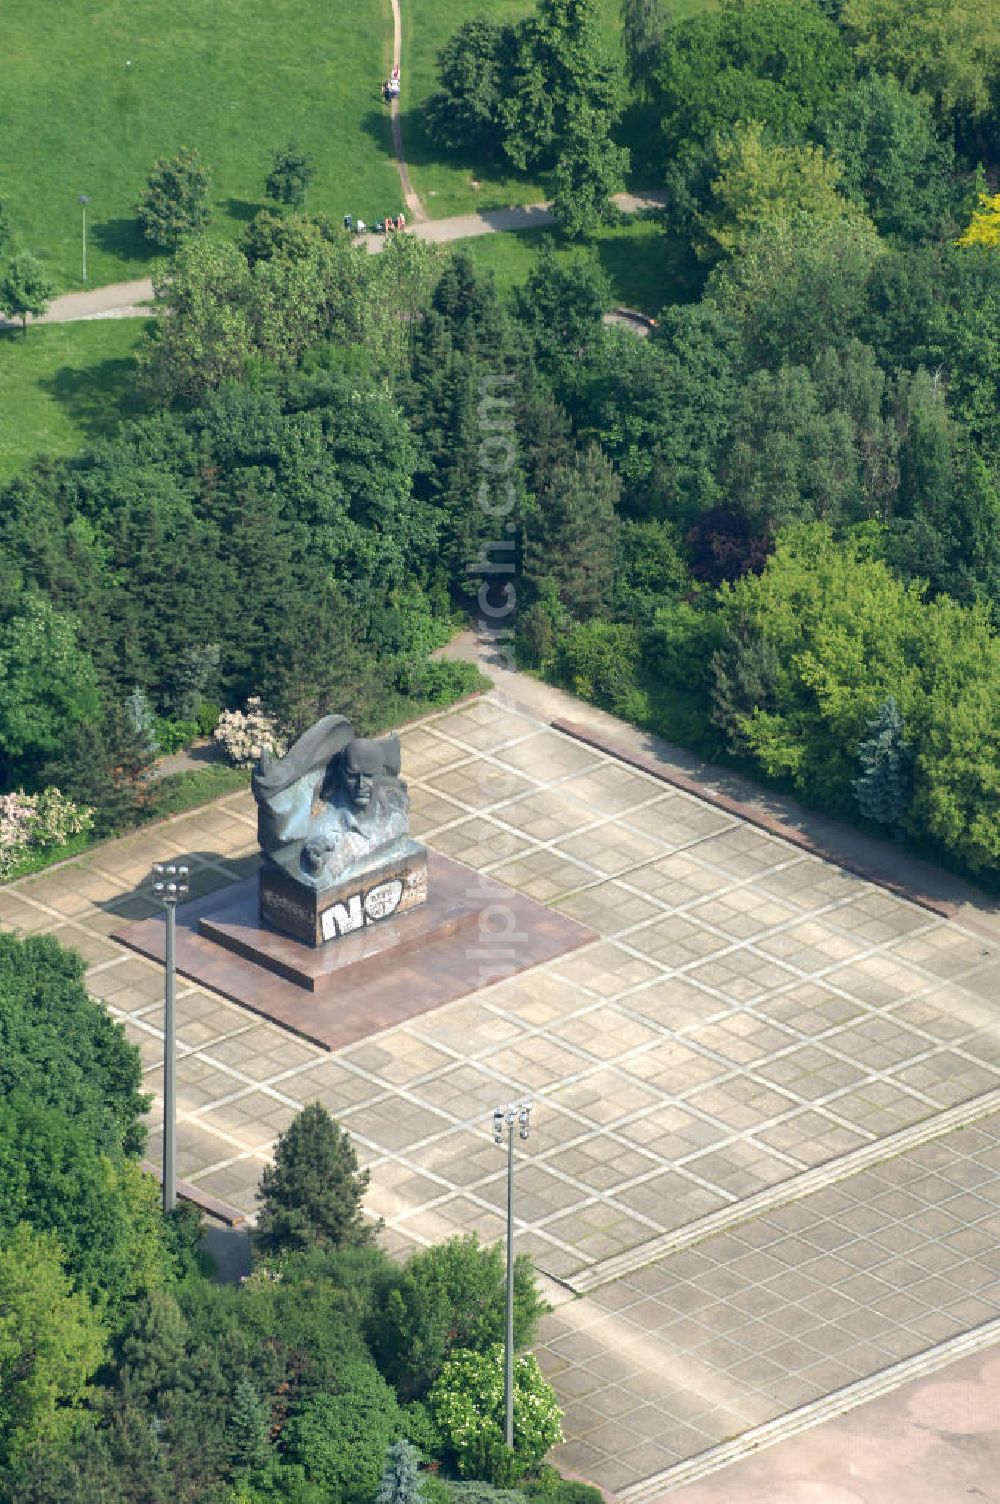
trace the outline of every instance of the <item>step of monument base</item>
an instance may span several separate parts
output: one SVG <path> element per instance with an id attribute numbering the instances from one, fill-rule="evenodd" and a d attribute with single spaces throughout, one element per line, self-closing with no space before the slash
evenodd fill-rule
<path id="1" fill-rule="evenodd" d="M 454 934 L 465 926 L 475 927 L 484 905 L 484 897 L 476 895 L 460 871 L 437 872 L 426 901 L 417 907 L 367 925 L 318 947 L 280 932 L 261 920 L 257 884 L 252 880 L 239 884 L 239 894 L 229 889 L 230 901 L 198 919 L 198 932 L 207 939 L 310 992 L 324 991 L 350 972 L 353 979 L 383 971 L 397 964 L 401 957 Z"/>
<path id="2" fill-rule="evenodd" d="M 430 849 L 428 853 L 428 894 L 462 891 L 475 903 L 467 919 L 437 910 L 439 922 L 434 932 L 407 935 L 431 902 L 395 920 L 386 920 L 320 949 L 307 946 L 259 925 L 256 935 L 244 933 L 240 943 L 257 950 L 254 958 L 201 932 L 201 920 L 231 926 L 238 916 L 225 913 L 257 893 L 257 876 L 176 908 L 176 968 L 180 975 L 327 1050 L 336 1050 L 545 963 L 600 938 L 592 929 Z M 262 962 L 262 948 L 275 960 L 274 940 L 299 949 L 293 966 L 300 970 L 339 954 L 343 961 L 326 983 L 310 989 Z M 162 963 L 166 947 L 163 914 L 123 925 L 111 938 L 146 957 Z M 364 947 L 389 928 L 398 928 L 399 942 L 376 955 Z M 352 956 L 339 947 L 359 939 L 364 943 Z M 230 927 L 230 943 L 238 937 Z"/>

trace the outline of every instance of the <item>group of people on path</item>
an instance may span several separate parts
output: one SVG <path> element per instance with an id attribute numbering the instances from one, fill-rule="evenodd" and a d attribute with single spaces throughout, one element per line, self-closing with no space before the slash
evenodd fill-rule
<path id="1" fill-rule="evenodd" d="M 406 226 L 405 214 L 401 210 L 397 216 L 388 216 L 375 222 L 372 228 L 375 233 L 405 232 Z M 355 221 L 352 215 L 346 214 L 343 219 L 344 228 L 348 231 L 358 235 L 366 233 L 367 227 L 364 221 L 360 219 Z"/>
<path id="2" fill-rule="evenodd" d="M 394 99 L 398 98 L 400 91 L 400 70 L 398 66 L 394 66 L 389 78 L 383 86 L 383 95 L 386 101 L 390 103 Z"/>

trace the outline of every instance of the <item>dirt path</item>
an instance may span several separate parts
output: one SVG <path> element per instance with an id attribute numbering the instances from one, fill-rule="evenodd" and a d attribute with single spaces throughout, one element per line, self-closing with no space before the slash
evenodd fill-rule
<path id="1" fill-rule="evenodd" d="M 410 222 L 421 223 L 427 220 L 427 215 L 421 200 L 412 185 L 403 151 L 398 96 L 391 101 L 390 114 L 394 154 Z M 393 67 L 398 70 L 401 65 L 402 30 L 399 0 L 391 0 L 393 23 Z"/>

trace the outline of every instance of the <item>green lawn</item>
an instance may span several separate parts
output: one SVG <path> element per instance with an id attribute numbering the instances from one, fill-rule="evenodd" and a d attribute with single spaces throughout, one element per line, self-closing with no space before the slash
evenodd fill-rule
<path id="1" fill-rule="evenodd" d="M 81 285 L 81 191 L 90 194 L 89 273 L 94 285 L 145 274 L 150 252 L 137 233 L 132 208 L 155 158 L 186 143 L 197 146 L 212 173 L 217 235 L 232 235 L 262 202 L 270 149 L 294 138 L 313 155 L 316 171 L 307 206 L 339 217 L 348 210 L 371 221 L 399 199 L 398 177 L 392 162 L 387 113 L 378 93 L 391 43 L 391 21 L 386 0 L 211 0 L 3 0 L 3 68 L 0 74 L 0 118 L 3 134 L 0 195 L 9 205 L 21 243 L 45 258 L 63 290 Z"/>
<path id="2" fill-rule="evenodd" d="M 655 316 L 665 304 L 693 296 L 701 282 L 697 269 L 691 266 L 687 248 L 671 239 L 660 226 L 648 221 L 638 221 L 615 228 L 601 228 L 590 241 L 613 286 L 612 306 L 625 305 Z M 478 264 L 493 271 L 502 292 L 524 283 L 530 272 L 537 249 L 547 232 L 539 229 L 518 232 L 487 235 L 451 243 L 468 249 Z M 571 257 L 579 253 L 573 248 L 557 244 L 560 257 Z"/>
<path id="3" fill-rule="evenodd" d="M 29 328 L 27 339 L 15 331 L 0 331 L 0 481 L 9 478 L 37 454 L 64 455 L 78 452 L 90 438 L 113 432 L 121 418 L 141 411 L 141 402 L 134 392 L 134 349 L 148 324 L 143 319 L 93 321 Z"/>

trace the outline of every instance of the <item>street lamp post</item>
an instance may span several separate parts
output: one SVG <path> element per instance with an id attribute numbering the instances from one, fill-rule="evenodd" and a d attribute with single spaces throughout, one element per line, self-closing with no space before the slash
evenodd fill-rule
<path id="1" fill-rule="evenodd" d="M 82 280 L 86 282 L 88 278 L 87 269 L 87 245 L 86 222 L 86 212 L 87 206 L 90 201 L 90 196 L 84 192 L 77 196 L 82 208 Z"/>
<path id="2" fill-rule="evenodd" d="M 154 863 L 153 868 L 153 891 L 164 905 L 166 922 L 164 1035 L 164 1136 L 162 1192 L 164 1213 L 172 1211 L 176 1204 L 176 1049 L 175 1026 L 175 963 L 176 907 L 178 900 L 188 892 L 188 867 L 184 865 Z"/>
<path id="3" fill-rule="evenodd" d="M 528 1102 L 496 1107 L 493 1114 L 493 1134 L 496 1145 L 503 1145 L 506 1129 L 508 1163 L 507 1168 L 507 1237 L 506 1260 L 506 1321 L 504 1390 L 505 1412 L 505 1440 L 508 1448 L 513 1448 L 513 1394 L 514 1330 L 513 1171 L 514 1126 L 519 1125 L 519 1139 L 526 1140 L 529 1135 L 529 1122 L 531 1106 Z"/>

